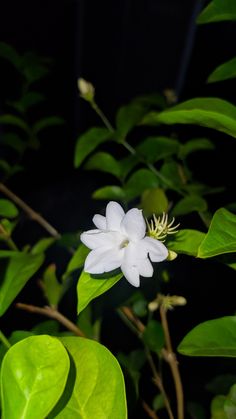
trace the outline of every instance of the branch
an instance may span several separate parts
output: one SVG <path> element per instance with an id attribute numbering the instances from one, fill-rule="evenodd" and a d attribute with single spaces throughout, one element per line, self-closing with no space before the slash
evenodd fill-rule
<path id="1" fill-rule="evenodd" d="M 36 306 L 27 304 L 19 303 L 17 303 L 16 306 L 17 308 L 33 313 L 45 316 L 56 320 L 76 335 L 81 337 L 85 337 L 85 335 L 79 327 L 72 322 L 66 317 L 56 309 L 49 306 L 41 307 Z"/>
<path id="2" fill-rule="evenodd" d="M 150 407 L 143 399 L 142 404 L 143 409 L 146 411 L 146 412 L 149 417 L 153 419 L 159 419 L 154 410 L 150 408 Z"/>
<path id="3" fill-rule="evenodd" d="M 36 212 L 27 204 L 19 197 L 15 194 L 2 183 L 0 183 L 0 190 L 3 194 L 9 198 L 23 210 L 31 219 L 35 221 L 43 227 L 51 236 L 56 238 L 60 238 L 60 235 L 58 231 L 45 219 L 38 213 Z"/>

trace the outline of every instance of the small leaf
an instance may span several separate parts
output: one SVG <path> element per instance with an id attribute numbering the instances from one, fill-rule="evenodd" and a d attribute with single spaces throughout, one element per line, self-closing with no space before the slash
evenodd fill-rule
<path id="1" fill-rule="evenodd" d="M 143 106 L 139 104 L 133 103 L 127 105 L 120 108 L 117 114 L 116 121 L 117 131 L 116 135 L 119 140 L 124 140 L 129 132 L 141 121 L 143 117 L 146 112 L 146 108 Z"/>
<path id="2" fill-rule="evenodd" d="M 180 146 L 178 141 L 167 137 L 148 137 L 136 148 L 138 155 L 142 157 L 146 161 L 150 163 L 154 163 L 165 158 L 178 153 L 179 147 Z"/>
<path id="3" fill-rule="evenodd" d="M 103 294 L 116 284 L 124 275 L 121 273 L 112 276 L 111 274 L 105 274 L 99 275 L 99 278 L 91 275 L 83 271 L 79 279 L 77 287 L 78 303 L 78 309 L 77 307 L 78 314 L 94 299 L 99 296 Z"/>
<path id="4" fill-rule="evenodd" d="M 28 134 L 29 132 L 29 128 L 28 126 L 23 119 L 14 115 L 9 114 L 5 114 L 0 116 L 0 124 L 9 125 L 15 126 L 20 128 Z"/>
<path id="5" fill-rule="evenodd" d="M 170 160 L 172 161 L 168 161 L 163 164 L 160 171 L 163 176 L 168 180 L 168 185 L 169 189 L 182 188 L 185 183 L 187 179 L 186 178 L 186 174 L 182 166 L 174 161 Z M 162 184 L 166 186 L 166 182 L 163 181 Z"/>
<path id="6" fill-rule="evenodd" d="M 95 127 L 87 131 L 79 137 L 76 143 L 75 153 L 74 160 L 74 165 L 77 169 L 78 168 L 87 156 L 93 152 L 99 145 L 111 139 L 113 134 L 105 128 Z"/>
<path id="7" fill-rule="evenodd" d="M 122 372 L 118 363 L 114 356 L 102 345 L 92 340 L 76 337 L 64 337 L 60 339 L 67 349 L 73 360 L 75 370 L 75 380 L 72 394 L 67 403 L 62 410 L 55 408 L 52 416 L 61 419 L 70 419 L 73 417 L 80 419 L 85 418 L 89 418 L 105 419 L 109 418 L 116 419 L 127 419 L 127 413 L 124 381 Z"/>
<path id="8" fill-rule="evenodd" d="M 227 253 L 231 253 L 236 252 L 236 216 L 225 209 L 221 208 L 222 209 L 217 210 L 213 217 L 212 221 L 210 225 L 209 230 L 201 244 L 198 253 L 198 257 L 203 258 L 208 258 Z"/>
<path id="9" fill-rule="evenodd" d="M 152 404 L 153 406 L 154 411 L 157 411 L 165 407 L 165 403 L 164 398 L 162 394 L 158 394 L 154 399 Z"/>
<path id="10" fill-rule="evenodd" d="M 197 256 L 199 247 L 201 244 L 205 236 L 205 234 L 201 232 L 196 230 L 187 229 L 185 230 L 181 230 L 170 238 L 168 239 L 167 246 L 169 250 L 172 250 L 178 253 L 181 253 L 192 256 Z"/>
<path id="11" fill-rule="evenodd" d="M 189 402 L 188 404 L 187 402 L 187 411 L 190 415 L 191 419 L 207 419 L 206 412 L 203 406 L 202 406 L 198 403 L 193 402 Z"/>
<path id="12" fill-rule="evenodd" d="M 212 400 L 211 405 L 211 419 L 228 419 L 224 411 L 224 405 L 226 398 L 226 397 L 222 395 L 218 395 Z"/>
<path id="13" fill-rule="evenodd" d="M 82 267 L 88 254 L 90 251 L 84 244 L 80 244 L 70 260 L 66 269 L 65 276 L 69 275 L 72 272 Z"/>
<path id="14" fill-rule="evenodd" d="M 18 213 L 18 210 L 16 206 L 10 201 L 6 199 L 0 199 L 0 216 L 2 217 L 13 218 L 17 217 Z"/>
<path id="15" fill-rule="evenodd" d="M 192 356 L 232 357 L 236 357 L 236 347 L 235 343 L 236 339 L 236 316 L 230 316 L 204 322 L 200 324 L 190 331 L 183 339 L 178 347 L 178 351 L 183 355 Z"/>
<path id="16" fill-rule="evenodd" d="M 24 151 L 27 145 L 26 146 L 26 142 L 21 139 L 17 134 L 13 133 L 6 133 L 3 135 L 2 142 L 3 144 L 9 146 L 20 154 Z"/>
<path id="17" fill-rule="evenodd" d="M 97 189 L 92 195 L 93 199 L 111 200 L 115 200 L 122 201 L 126 199 L 126 195 L 124 190 L 121 187 L 117 186 L 113 185 L 115 186 L 107 186 Z"/>
<path id="18" fill-rule="evenodd" d="M 119 161 L 120 170 L 122 178 L 123 179 L 125 179 L 129 173 L 133 170 L 136 165 L 139 164 L 139 160 L 137 156 L 135 155 L 128 155 L 128 156 Z"/>
<path id="19" fill-rule="evenodd" d="M 10 348 L 4 358 L 1 371 L 2 409 L 2 419 L 19 419 L 19 417 L 23 419 L 41 419 L 46 417 L 57 402 L 64 390 L 70 365 L 69 358 L 66 350 L 58 339 L 46 335 L 29 337 L 19 342 Z"/>
<path id="20" fill-rule="evenodd" d="M 179 157 L 182 159 L 184 159 L 190 154 L 197 151 L 206 150 L 212 150 L 215 148 L 212 142 L 209 140 L 205 138 L 196 138 L 198 139 L 193 139 L 182 145 L 181 145 L 179 153 Z"/>
<path id="21" fill-rule="evenodd" d="M 151 216 L 149 215 L 155 214 L 159 215 L 163 213 L 168 211 L 168 200 L 165 193 L 163 189 L 159 188 L 156 188 L 152 189 L 148 189 L 143 192 L 141 199 L 141 206 L 146 216 Z"/>
<path id="22" fill-rule="evenodd" d="M 44 100 L 44 96 L 41 94 L 37 92 L 31 91 L 32 92 L 27 92 L 26 94 L 22 96 L 20 100 L 11 102 L 8 102 L 9 105 L 15 108 L 18 112 L 23 112 L 21 113 L 27 112 L 27 110 L 36 105 Z"/>
<path id="23" fill-rule="evenodd" d="M 203 212 L 207 210 L 207 202 L 202 197 L 195 195 L 189 195 L 179 200 L 172 210 L 172 214 L 175 216 L 185 215 L 195 211 L 199 212 Z"/>
<path id="24" fill-rule="evenodd" d="M 209 76 L 207 80 L 208 83 L 212 83 L 221 81 L 231 79 L 236 77 L 236 57 L 222 64 L 215 69 Z"/>
<path id="25" fill-rule="evenodd" d="M 197 22 L 198 24 L 202 24 L 214 22 L 232 20 L 236 20 L 236 5 L 234 0 L 213 0 L 208 4 L 206 8 L 204 8 L 200 15 L 198 17 Z"/>
<path id="26" fill-rule="evenodd" d="M 111 155 L 107 153 L 103 152 L 99 152 L 90 157 L 85 166 L 86 169 L 91 170 L 98 170 L 102 171 L 107 172 L 115 176 L 119 179 L 121 175 L 121 172 L 119 164 L 117 160 Z"/>
<path id="27" fill-rule="evenodd" d="M 216 395 L 218 394 L 222 394 L 227 395 L 231 386 L 235 383 L 236 383 L 236 375 L 230 374 L 223 374 L 213 378 L 211 381 L 207 383 L 206 388 L 208 391 Z"/>
<path id="28" fill-rule="evenodd" d="M 35 135 L 40 134 L 38 133 L 45 129 L 54 126 L 58 126 L 64 124 L 65 121 L 61 118 L 56 116 L 50 116 L 52 117 L 47 117 L 40 120 L 36 122 L 32 128 Z"/>
<path id="29" fill-rule="evenodd" d="M 56 267 L 54 264 L 50 264 L 44 272 L 42 280 L 42 282 L 44 293 L 50 305 L 50 306 L 57 307 L 61 297 L 62 293 L 62 286 L 59 282 L 56 275 Z"/>
<path id="30" fill-rule="evenodd" d="M 130 200 L 140 195 L 147 189 L 155 188 L 157 187 L 159 182 L 158 181 L 157 177 L 154 173 L 147 169 L 141 169 L 132 174 L 125 185 L 125 193 L 126 197 Z"/>
<path id="31" fill-rule="evenodd" d="M 5 273 L 4 277 L 1 281 L 0 288 L 0 316 L 4 314 L 4 313 L 21 290 L 27 282 L 35 273 L 39 268 L 43 262 L 44 258 L 44 254 L 34 255 L 19 252 L 1 251 L 0 253 L 0 257 L 10 257 Z"/>
<path id="32" fill-rule="evenodd" d="M 155 112 L 148 113 L 143 122 L 145 124 L 152 125 L 156 125 L 161 123 L 166 124 L 193 124 L 215 129 L 225 133 L 233 137 L 236 137 L 236 107 L 230 103 L 224 100 L 216 98 L 197 98 L 186 101 L 159 113 Z"/>
<path id="33" fill-rule="evenodd" d="M 31 250 L 31 254 L 35 255 L 38 254 L 43 253 L 50 247 L 55 243 L 56 239 L 53 237 L 46 237 L 48 238 L 43 238 L 38 241 L 32 248 Z"/>
<path id="34" fill-rule="evenodd" d="M 145 343 L 148 347 L 151 350 L 159 354 L 162 349 L 164 346 L 165 339 L 164 338 L 164 333 L 161 324 L 155 320 L 150 320 L 147 325 L 143 333 L 142 337 Z"/>
<path id="35" fill-rule="evenodd" d="M 8 60 L 13 65 L 18 69 L 19 68 L 20 60 L 20 56 L 12 46 L 6 43 L 2 42 L 0 42 L 0 57 Z"/>

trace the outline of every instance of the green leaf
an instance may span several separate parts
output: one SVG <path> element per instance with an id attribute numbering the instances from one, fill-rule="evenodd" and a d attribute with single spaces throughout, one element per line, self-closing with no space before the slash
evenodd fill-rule
<path id="1" fill-rule="evenodd" d="M 110 131 L 109 132 L 107 128 L 94 127 L 82 134 L 78 139 L 76 143 L 74 161 L 74 165 L 77 169 L 78 168 L 87 156 L 91 153 L 101 144 L 111 139 L 112 135 Z"/>
<path id="2" fill-rule="evenodd" d="M 65 337 L 60 339 L 67 349 L 73 360 L 76 371 L 76 376 L 72 394 L 66 406 L 60 411 L 55 408 L 54 413 L 57 419 L 70 419 L 74 417 L 81 419 L 89 418 L 104 419 L 110 418 L 115 419 L 127 419 L 127 413 L 125 391 L 124 381 L 122 372 L 118 363 L 114 356 L 102 345 L 94 341 L 77 337 Z"/>
<path id="3" fill-rule="evenodd" d="M 165 341 L 164 337 L 164 333 L 161 325 L 158 321 L 154 320 L 150 320 L 147 325 L 143 333 L 142 337 L 145 343 L 148 347 L 151 350 L 159 354 L 164 346 Z"/>
<path id="4" fill-rule="evenodd" d="M 208 4 L 206 8 L 204 8 L 200 15 L 198 17 L 197 22 L 198 24 L 202 24 L 214 22 L 232 20 L 236 20 L 236 5 L 234 0 L 213 0 Z"/>
<path id="5" fill-rule="evenodd" d="M 77 307 L 78 314 L 94 299 L 107 291 L 112 287 L 123 277 L 123 273 L 116 274 L 110 275 L 112 274 L 103 274 L 96 277 L 89 274 L 83 271 L 79 279 L 77 287 L 78 303 L 78 309 Z"/>
<path id="6" fill-rule="evenodd" d="M 175 124 L 193 124 L 215 129 L 225 133 L 233 137 L 236 137 L 236 107 L 230 103 L 224 100 L 216 98 L 195 98 L 187 101 L 170 108 L 160 113 L 152 112 L 147 115 L 144 120 L 144 124 L 152 125 L 156 125 L 161 123 L 170 125 Z"/>
<path id="7" fill-rule="evenodd" d="M 0 251 L 0 257 L 10 257 L 9 261 L 7 265 L 4 277 L 1 281 L 0 288 L 0 316 L 4 314 L 4 313 L 21 290 L 27 282 L 36 272 L 42 264 L 44 260 L 44 254 L 33 255 L 19 252 Z"/>
<path id="8" fill-rule="evenodd" d="M 136 165 L 139 164 L 139 160 L 137 156 L 135 155 L 128 155 L 128 156 L 120 160 L 119 161 L 120 170 L 122 178 L 123 179 L 125 179 L 129 173 L 133 170 Z"/>
<path id="9" fill-rule="evenodd" d="M 186 181 L 186 174 L 182 166 L 174 161 L 170 160 L 172 161 L 168 161 L 163 164 L 160 171 L 163 176 L 168 180 L 168 185 L 169 189 L 182 188 Z M 164 186 L 166 182 L 162 182 L 163 186 Z"/>
<path id="10" fill-rule="evenodd" d="M 4 133 L 4 135 L 2 137 L 2 143 L 10 147 L 16 151 L 20 154 L 25 150 L 26 146 L 26 142 L 21 139 L 17 134 L 13 133 Z"/>
<path id="11" fill-rule="evenodd" d="M 195 195 L 191 195 L 185 197 L 178 201 L 178 202 L 174 207 L 172 210 L 172 214 L 175 216 L 185 215 L 195 211 L 199 212 L 203 212 L 207 210 L 207 204 L 206 200 L 199 196 Z"/>
<path id="12" fill-rule="evenodd" d="M 36 105 L 44 100 L 44 96 L 41 94 L 37 92 L 31 91 L 32 92 L 28 92 L 22 96 L 20 100 L 16 101 L 9 101 L 8 104 L 13 107 L 19 112 L 23 112 L 21 113 L 27 112 L 27 110 Z"/>
<path id="13" fill-rule="evenodd" d="M 84 244 L 80 244 L 70 260 L 66 269 L 65 276 L 69 275 L 72 272 L 82 267 L 87 256 L 90 251 Z"/>
<path id="14" fill-rule="evenodd" d="M 184 355 L 191 356 L 236 357 L 236 316 L 230 316 L 204 322 L 192 329 L 183 339 L 178 347 L 179 352 Z"/>
<path id="15" fill-rule="evenodd" d="M 236 375 L 230 374 L 223 374 L 213 378 L 211 381 L 207 383 L 206 388 L 208 391 L 216 395 L 218 394 L 222 394 L 227 395 L 231 386 L 235 383 L 236 383 Z"/>
<path id="16" fill-rule="evenodd" d="M 120 108 L 117 114 L 116 119 L 116 123 L 117 129 L 116 136 L 120 141 L 125 139 L 128 133 L 141 121 L 143 117 L 146 112 L 146 108 L 143 106 L 139 104 L 133 103 L 127 105 Z"/>
<path id="17" fill-rule="evenodd" d="M 198 257 L 203 258 L 207 258 L 227 253 L 231 253 L 236 252 L 236 216 L 225 209 L 221 208 L 222 209 L 217 210 L 213 217 L 212 221 L 210 225 L 209 230 L 201 244 L 198 253 Z"/>
<path id="18" fill-rule="evenodd" d="M 159 182 L 158 181 L 157 177 L 154 173 L 147 169 L 141 169 L 132 174 L 125 185 L 125 192 L 126 198 L 130 200 L 142 194 L 146 189 L 150 189 L 155 188 L 157 187 Z"/>
<path id="19" fill-rule="evenodd" d="M 121 171 L 120 168 L 119 163 L 113 156 L 108 153 L 104 152 L 99 152 L 90 157 L 85 166 L 86 169 L 91 170 L 98 170 L 110 173 L 115 176 L 119 179 L 121 175 Z"/>
<path id="20" fill-rule="evenodd" d="M 64 124 L 65 120 L 61 118 L 56 116 L 49 116 L 51 117 L 47 117 L 40 120 L 35 123 L 32 129 L 33 129 L 34 134 L 36 135 L 43 130 L 50 127 L 57 126 Z"/>
<path id="21" fill-rule="evenodd" d="M 62 295 L 62 284 L 60 284 L 57 278 L 56 273 L 56 268 L 55 264 L 50 264 L 47 268 L 44 273 L 42 279 L 42 283 L 45 297 L 46 297 L 50 305 L 50 306 L 57 307 L 59 302 Z"/>
<path id="22" fill-rule="evenodd" d="M 224 411 L 224 405 L 226 398 L 226 397 L 222 395 L 218 395 L 212 400 L 211 405 L 211 419 L 228 419 Z"/>
<path id="23" fill-rule="evenodd" d="M 178 141 L 167 137 L 148 137 L 136 148 L 138 155 L 142 157 L 146 161 L 150 163 L 154 163 L 165 158 L 178 153 L 180 145 Z"/>
<path id="24" fill-rule="evenodd" d="M 221 81 L 231 79 L 236 77 L 236 57 L 222 64 L 215 69 L 209 76 L 207 80 L 208 83 L 212 83 Z"/>
<path id="25" fill-rule="evenodd" d="M 0 199 L 0 216 L 2 217 L 13 218 L 17 217 L 18 213 L 18 210 L 16 206 L 10 201 L 6 199 Z"/>
<path id="26" fill-rule="evenodd" d="M 154 399 L 152 404 L 154 411 L 157 411 L 165 407 L 165 403 L 164 398 L 162 394 L 158 394 Z"/>
<path id="27" fill-rule="evenodd" d="M 39 56 L 33 52 L 30 51 L 25 53 L 24 54 L 21 58 L 20 68 L 19 69 L 24 77 L 25 77 L 28 83 L 29 84 L 30 84 L 44 77 L 48 72 L 48 65 L 49 65 L 51 61 L 50 59 Z"/>
<path id="28" fill-rule="evenodd" d="M 0 57 L 8 60 L 13 65 L 18 69 L 19 68 L 20 60 L 20 56 L 12 46 L 6 43 L 2 42 L 0 42 Z"/>
<path id="29" fill-rule="evenodd" d="M 167 198 L 164 190 L 160 188 L 156 188 L 152 189 L 148 189 L 143 192 L 141 199 L 141 206 L 143 209 L 145 216 L 149 216 L 153 214 L 157 214 L 158 215 L 163 214 L 163 212 L 168 212 L 168 200 Z"/>
<path id="30" fill-rule="evenodd" d="M 64 390 L 70 365 L 69 357 L 65 348 L 59 340 L 46 335 L 29 337 L 19 342 L 10 348 L 5 356 L 2 364 L 1 375 L 2 415 L 2 419 L 20 419 L 41 419 L 46 417 L 57 402 Z"/>
<path id="31" fill-rule="evenodd" d="M 226 413 L 227 419 L 235 419 L 236 415 L 236 384 L 234 384 L 231 388 L 228 396 L 224 404 L 224 412 Z"/>
<path id="32" fill-rule="evenodd" d="M 206 412 L 203 406 L 202 406 L 198 403 L 192 402 L 188 402 L 187 405 L 187 411 L 190 415 L 191 419 L 207 419 Z"/>
<path id="33" fill-rule="evenodd" d="M 56 238 L 52 237 L 46 237 L 48 238 L 43 238 L 41 239 L 32 247 L 31 252 L 34 255 L 38 254 L 43 253 L 51 246 L 56 242 Z"/>
<path id="34" fill-rule="evenodd" d="M 0 116 L 0 124 L 9 125 L 15 126 L 20 128 L 24 131 L 28 133 L 29 133 L 29 128 L 27 124 L 25 123 L 23 119 L 14 115 L 9 114 L 5 114 Z"/>
<path id="35" fill-rule="evenodd" d="M 93 199 L 112 200 L 116 200 L 121 201 L 125 200 L 126 196 L 125 192 L 122 188 L 118 186 L 113 185 L 111 186 L 107 186 L 97 189 L 92 195 Z"/>
<path id="36" fill-rule="evenodd" d="M 181 253 L 192 256 L 197 256 L 199 247 L 203 240 L 205 236 L 205 234 L 199 231 L 195 230 L 188 229 L 184 229 L 182 230 L 181 230 L 176 234 L 172 236 L 168 239 L 167 246 L 169 250 L 172 250 L 178 253 Z"/>
<path id="37" fill-rule="evenodd" d="M 184 144 L 180 146 L 179 156 L 181 159 L 185 159 L 188 155 L 194 152 L 204 150 L 212 150 L 215 148 L 214 147 L 213 143 L 209 140 L 205 138 L 195 138 L 197 139 L 193 139 Z"/>

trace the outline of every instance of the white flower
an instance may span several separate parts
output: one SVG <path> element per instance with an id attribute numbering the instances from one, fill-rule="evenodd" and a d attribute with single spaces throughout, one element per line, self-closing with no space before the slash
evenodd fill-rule
<path id="1" fill-rule="evenodd" d="M 111 201 L 106 208 L 106 216 L 96 214 L 93 218 L 93 222 L 97 229 L 87 231 L 81 234 L 81 240 L 88 248 L 92 249 L 85 261 L 84 271 L 93 274 L 100 274 L 120 268 L 125 277 L 133 286 L 138 287 L 140 284 L 140 275 L 144 277 L 151 277 L 153 274 L 153 268 L 151 262 L 160 262 L 166 259 L 168 255 L 168 251 L 163 243 L 153 238 L 145 236 L 146 232 L 146 224 L 141 210 L 134 208 L 130 210 L 125 214 L 123 209 L 118 203 Z"/>

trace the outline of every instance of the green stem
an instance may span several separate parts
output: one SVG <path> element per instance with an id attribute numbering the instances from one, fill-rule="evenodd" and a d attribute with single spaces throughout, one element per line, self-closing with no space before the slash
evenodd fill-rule
<path id="1" fill-rule="evenodd" d="M 94 110 L 98 115 L 101 119 L 109 131 L 113 133 L 115 131 L 111 124 L 105 115 L 94 100 L 90 102 L 92 107 Z"/>
<path id="2" fill-rule="evenodd" d="M 0 331 L 0 340 L 7 349 L 9 349 L 11 346 L 10 342 L 8 340 L 1 330 Z"/>

